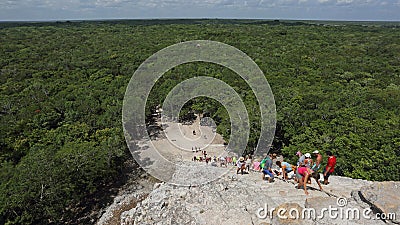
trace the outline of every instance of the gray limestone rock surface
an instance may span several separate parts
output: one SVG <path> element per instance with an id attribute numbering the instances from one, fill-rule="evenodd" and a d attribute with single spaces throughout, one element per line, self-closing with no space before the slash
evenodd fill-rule
<path id="1" fill-rule="evenodd" d="M 373 205 L 379 208 L 384 212 L 396 212 L 399 217 L 398 210 L 399 201 L 394 188 L 395 183 L 378 183 L 335 176 L 331 176 L 329 185 L 323 185 L 324 191 L 320 191 L 314 179 L 308 189 L 309 195 L 305 195 L 304 190 L 295 188 L 295 184 L 291 181 L 285 181 L 277 178 L 272 184 L 262 179 L 260 172 L 251 172 L 247 174 L 237 174 L 234 166 L 225 168 L 209 166 L 205 167 L 199 167 L 199 171 L 190 171 L 191 175 L 207 177 L 224 174 L 213 181 L 202 185 L 180 186 L 163 183 L 156 184 L 153 189 L 144 200 L 140 202 L 133 207 L 121 213 L 118 218 L 119 224 L 155 224 L 226 225 L 236 225 L 297 224 L 370 224 L 379 225 L 386 221 L 369 219 L 362 216 L 363 211 L 371 211 L 369 216 L 374 217 L 377 212 L 373 210 Z M 176 171 L 173 179 L 185 179 L 184 174 L 188 171 Z M 336 208 L 338 214 L 330 215 L 328 209 Z M 314 210 L 316 216 L 308 216 L 310 210 Z M 358 218 L 356 212 L 360 213 Z"/>
<path id="2" fill-rule="evenodd" d="M 374 210 L 378 213 L 382 214 L 382 218 L 383 220 L 397 224 L 400 224 L 400 182 L 396 182 L 390 181 L 392 182 L 378 182 L 371 185 L 362 187 L 359 193 L 361 198 L 366 202 L 371 205 Z"/>

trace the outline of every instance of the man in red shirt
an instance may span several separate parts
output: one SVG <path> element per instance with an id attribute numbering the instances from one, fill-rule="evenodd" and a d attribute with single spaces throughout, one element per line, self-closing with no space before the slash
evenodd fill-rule
<path id="1" fill-rule="evenodd" d="M 331 151 L 327 151 L 328 158 L 328 162 L 326 167 L 325 168 L 323 173 L 324 177 L 324 183 L 325 185 L 329 184 L 328 179 L 330 175 L 334 172 L 334 168 L 336 164 L 336 158 L 332 153 Z"/>

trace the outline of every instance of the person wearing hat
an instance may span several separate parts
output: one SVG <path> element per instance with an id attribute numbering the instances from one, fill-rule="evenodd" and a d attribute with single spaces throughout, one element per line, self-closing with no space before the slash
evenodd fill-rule
<path id="1" fill-rule="evenodd" d="M 296 154 L 296 156 L 300 157 L 299 158 L 297 164 L 298 168 L 300 166 L 303 166 L 304 165 L 305 157 L 301 152 L 302 151 L 298 151 Z"/>
<path id="2" fill-rule="evenodd" d="M 243 175 L 243 171 L 245 170 L 245 165 L 246 165 L 244 157 L 240 157 L 236 164 L 237 166 L 237 174 L 238 174 L 240 170 L 242 175 Z"/>
<path id="3" fill-rule="evenodd" d="M 297 164 L 296 174 L 295 179 L 296 182 L 299 182 L 299 178 L 300 180 L 302 176 L 298 173 L 298 168 L 299 168 L 304 166 L 305 156 L 300 152 L 302 151 L 298 151 L 296 154 L 296 156 L 300 157 L 299 158 Z"/>
<path id="4" fill-rule="evenodd" d="M 312 163 L 313 165 L 313 159 L 312 161 L 311 154 L 309 153 L 305 153 L 304 155 L 305 159 L 304 162 L 304 166 L 310 169 L 311 169 Z M 307 183 L 311 184 L 311 179 L 309 179 L 308 178 Z"/>
<path id="5" fill-rule="evenodd" d="M 323 160 L 322 155 L 318 152 L 320 151 L 317 150 L 313 151 L 314 156 L 315 154 L 316 160 L 313 165 L 312 168 L 313 171 L 318 172 L 321 166 L 322 160 Z"/>
<path id="6" fill-rule="evenodd" d="M 311 168 L 312 163 L 313 165 L 313 159 L 312 161 L 311 154 L 309 153 L 304 154 L 305 157 L 304 164 L 306 167 Z"/>

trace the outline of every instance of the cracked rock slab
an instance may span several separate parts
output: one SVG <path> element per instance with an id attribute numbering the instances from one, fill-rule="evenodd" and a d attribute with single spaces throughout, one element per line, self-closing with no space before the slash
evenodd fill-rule
<path id="1" fill-rule="evenodd" d="M 395 217 L 387 220 L 396 224 L 400 224 L 400 194 L 399 196 L 400 188 L 400 182 L 395 182 L 392 181 L 388 182 L 380 182 L 374 183 L 369 186 L 361 187 L 360 194 L 364 201 L 368 203 L 378 211 L 378 213 L 383 213 L 387 216 L 391 215 L 395 215 Z"/>

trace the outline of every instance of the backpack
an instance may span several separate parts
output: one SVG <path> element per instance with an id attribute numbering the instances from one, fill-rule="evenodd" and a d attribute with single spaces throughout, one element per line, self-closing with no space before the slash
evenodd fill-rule
<path id="1" fill-rule="evenodd" d="M 260 163 L 260 168 L 263 169 L 264 169 L 264 167 L 266 163 L 266 162 L 268 159 L 268 157 L 264 158 Z"/>

